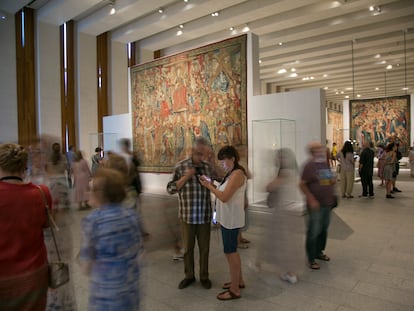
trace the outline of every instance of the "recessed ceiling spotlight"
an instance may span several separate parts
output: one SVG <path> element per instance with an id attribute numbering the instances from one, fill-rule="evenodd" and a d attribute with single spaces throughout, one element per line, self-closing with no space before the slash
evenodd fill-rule
<path id="1" fill-rule="evenodd" d="M 339 92 L 342 94 L 344 94 L 344 91 Z"/>
<path id="2" fill-rule="evenodd" d="M 188 0 L 184 0 L 185 3 L 188 3 L 190 1 Z"/>
<path id="3" fill-rule="evenodd" d="M 381 12 L 381 8 L 380 6 L 376 6 L 372 5 L 369 7 L 369 11 L 372 12 L 379 13 Z"/>
<path id="4" fill-rule="evenodd" d="M 404 90 L 405 91 L 410 89 L 408 87 L 404 87 L 400 90 Z"/>
<path id="5" fill-rule="evenodd" d="M 315 79 L 312 75 L 310 78 L 310 80 L 314 80 Z"/>
<path id="6" fill-rule="evenodd" d="M 295 72 L 292 73 L 288 76 L 294 78 L 298 76 L 299 75 Z"/>
<path id="7" fill-rule="evenodd" d="M 215 17 L 219 16 L 219 12 L 213 12 L 215 13 L 211 13 L 211 16 Z"/>
<path id="8" fill-rule="evenodd" d="M 325 78 L 329 76 L 327 74 L 323 74 L 323 78 Z"/>
<path id="9" fill-rule="evenodd" d="M 182 25 L 181 23 L 179 26 L 180 29 L 183 29 L 184 27 L 183 23 Z"/>
<path id="10" fill-rule="evenodd" d="M 295 68 L 291 68 L 291 72 L 296 72 L 296 69 Z"/>
<path id="11" fill-rule="evenodd" d="M 339 95 L 339 92 L 337 91 L 334 93 L 337 95 Z"/>
<path id="12" fill-rule="evenodd" d="M 281 46 L 284 44 L 281 42 L 279 42 L 278 45 Z"/>
<path id="13" fill-rule="evenodd" d="M 159 8 L 158 11 L 158 13 L 162 14 L 164 11 L 164 9 L 163 8 Z"/>
<path id="14" fill-rule="evenodd" d="M 380 58 L 381 57 L 381 53 L 380 55 L 379 53 L 375 55 L 374 58 Z"/>
<path id="15" fill-rule="evenodd" d="M 180 36 L 184 33 L 183 32 L 182 30 L 178 30 L 176 34 L 176 36 Z"/>
<path id="16" fill-rule="evenodd" d="M 392 69 L 394 67 L 390 64 L 385 68 L 388 70 Z"/>
<path id="17" fill-rule="evenodd" d="M 6 13 L 0 10 L 0 19 L 2 20 L 6 20 L 7 18 L 7 17 Z"/>
<path id="18" fill-rule="evenodd" d="M 346 95 L 345 98 L 348 99 L 349 99 L 349 95 Z"/>
<path id="19" fill-rule="evenodd" d="M 109 3 L 110 8 L 111 8 L 109 13 L 110 15 L 114 15 L 116 12 L 115 4 L 115 0 L 111 0 Z"/>
<path id="20" fill-rule="evenodd" d="M 261 58 L 260 60 L 259 58 L 259 64 L 263 63 L 262 62 Z"/>
<path id="21" fill-rule="evenodd" d="M 360 98 L 362 96 L 359 94 L 357 94 L 357 97 Z"/>
<path id="22" fill-rule="evenodd" d="M 234 30 L 234 27 L 230 27 L 229 30 L 232 31 Z"/>
<path id="23" fill-rule="evenodd" d="M 380 89 L 377 87 L 376 86 L 375 91 L 378 91 Z"/>
<path id="24" fill-rule="evenodd" d="M 245 24 L 242 30 L 242 32 L 249 32 L 250 30 L 249 26 L 246 24 Z"/>
<path id="25" fill-rule="evenodd" d="M 328 90 L 329 88 L 330 87 L 326 86 L 325 85 L 324 90 Z"/>
<path id="26" fill-rule="evenodd" d="M 285 73 L 288 71 L 284 68 L 283 68 L 277 71 L 279 72 L 276 73 L 281 74 Z"/>

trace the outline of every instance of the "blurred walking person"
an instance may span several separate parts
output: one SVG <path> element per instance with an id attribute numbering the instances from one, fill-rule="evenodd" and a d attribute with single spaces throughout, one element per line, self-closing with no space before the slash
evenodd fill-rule
<path id="1" fill-rule="evenodd" d="M 308 214 L 307 218 L 306 251 L 308 259 L 308 264 L 311 269 L 316 270 L 320 269 L 320 265 L 314 260 L 330 261 L 330 258 L 324 252 L 327 243 L 328 229 L 330 222 L 331 210 L 335 205 L 334 186 L 336 179 L 326 162 L 325 149 L 319 142 L 311 142 L 308 147 L 311 157 L 305 165 L 303 170 L 299 187 L 305 196 L 306 200 Z"/>
<path id="2" fill-rule="evenodd" d="M 89 182 L 92 176 L 91 171 L 86 160 L 84 159 L 81 151 L 77 150 L 75 153 L 75 157 L 72 166 L 72 170 L 74 178 L 74 193 L 73 191 L 74 198 L 74 202 L 78 204 L 78 209 L 81 210 L 89 209 L 91 207 L 88 203 Z"/>
<path id="3" fill-rule="evenodd" d="M 46 307 L 48 284 L 48 277 L 47 254 L 43 234 L 43 229 L 48 226 L 48 222 L 45 210 L 45 205 L 42 195 L 37 186 L 23 181 L 27 166 L 28 154 L 22 146 L 10 143 L 0 144 L 0 270 L 0 310 L 17 311 L 25 310 L 38 311 L 44 311 Z M 46 186 L 40 186 L 46 197 L 49 207 L 53 206 L 50 193 Z"/>
<path id="4" fill-rule="evenodd" d="M 361 178 L 362 188 L 362 193 L 361 197 L 366 198 L 374 198 L 373 180 L 373 176 L 374 160 L 375 153 L 371 145 L 373 144 L 366 140 L 363 145 L 363 149 L 360 155 L 359 164 L 359 174 Z"/>
<path id="5" fill-rule="evenodd" d="M 341 190 L 342 198 L 353 198 L 352 194 L 355 178 L 355 163 L 352 143 L 350 141 L 346 141 L 343 146 L 342 150 L 338 154 L 338 159 L 340 163 L 341 167 L 340 176 Z"/>
<path id="6" fill-rule="evenodd" d="M 131 208 L 125 208 L 122 203 L 126 195 L 124 178 L 119 172 L 112 169 L 101 168 L 96 171 L 92 183 L 90 203 L 96 209 L 82 220 L 82 229 L 83 235 L 79 258 L 82 270 L 90 276 L 89 302 L 88 310 L 102 311 L 111 310 L 134 311 L 139 309 L 140 296 L 139 291 L 139 278 L 140 272 L 138 261 L 140 246 L 140 229 L 135 210 Z"/>
<path id="7" fill-rule="evenodd" d="M 271 214 L 270 221 L 265 229 L 263 241 L 260 253 L 264 260 L 269 262 L 277 268 L 281 279 L 290 283 L 294 284 L 298 281 L 297 274 L 303 267 L 305 256 L 303 249 L 304 234 L 303 207 L 298 197 L 298 174 L 297 170 L 296 157 L 293 151 L 287 148 L 283 148 L 278 150 L 276 155 L 277 173 L 274 179 L 267 185 L 266 189 L 269 193 L 268 205 Z"/>

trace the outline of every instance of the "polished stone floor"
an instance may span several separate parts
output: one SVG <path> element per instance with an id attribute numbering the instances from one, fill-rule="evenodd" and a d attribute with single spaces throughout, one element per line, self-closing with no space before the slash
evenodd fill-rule
<path id="1" fill-rule="evenodd" d="M 182 291 L 177 288 L 179 282 L 183 277 L 183 263 L 172 261 L 174 241 L 179 232 L 177 224 L 177 197 L 156 195 L 145 193 L 142 197 L 142 212 L 146 229 L 150 234 L 145 244 L 141 260 L 142 271 L 141 278 L 141 310 L 151 311 L 188 310 L 280 310 L 369 311 L 414 311 L 414 178 L 409 178 L 409 170 L 402 170 L 399 177 L 398 186 L 403 192 L 395 194 L 396 199 L 385 199 L 385 189 L 379 186 L 379 181 L 375 180 L 375 198 L 371 200 L 358 198 L 361 191 L 361 183 L 355 183 L 354 192 L 355 198 L 341 200 L 332 217 L 326 253 L 332 258 L 331 262 L 322 262 L 320 271 L 312 271 L 304 267 L 297 284 L 292 285 L 280 280 L 276 274 L 265 270 L 257 270 L 254 264 L 257 253 L 257 247 L 262 237 L 261 225 L 266 214 L 259 208 L 249 208 L 250 226 L 244 236 L 251 241 L 249 248 L 240 250 L 246 286 L 242 291 L 242 299 L 222 302 L 216 299 L 217 293 L 221 291 L 221 284 L 228 279 L 228 267 L 222 251 L 220 232 L 214 228 L 212 232 L 210 258 L 210 277 L 214 286 L 209 290 L 204 289 L 198 281 Z M 74 262 L 72 279 L 75 287 L 78 310 L 87 310 L 88 288 L 88 278 L 79 272 L 78 266 Z M 89 211 L 76 211 L 72 227 L 74 251 L 74 257 L 79 250 L 80 236 L 80 221 Z"/>

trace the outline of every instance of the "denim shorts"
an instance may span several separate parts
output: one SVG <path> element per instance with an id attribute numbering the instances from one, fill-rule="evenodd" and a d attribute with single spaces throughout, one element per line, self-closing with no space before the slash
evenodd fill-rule
<path id="1" fill-rule="evenodd" d="M 221 227 L 222 237 L 224 252 L 226 254 L 233 253 L 237 252 L 238 238 L 238 236 L 240 228 L 232 229 L 227 229 L 222 226 Z"/>

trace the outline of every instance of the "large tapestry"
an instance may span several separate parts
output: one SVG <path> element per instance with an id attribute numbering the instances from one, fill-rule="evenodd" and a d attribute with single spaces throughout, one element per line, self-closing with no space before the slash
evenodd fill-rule
<path id="1" fill-rule="evenodd" d="M 175 164 L 190 154 L 192 143 L 197 136 L 204 136 L 209 140 L 214 150 L 215 154 L 221 146 L 230 144 L 236 146 L 245 145 L 247 137 L 246 110 L 246 35 L 241 36 L 136 66 L 131 69 L 132 97 L 133 139 L 134 149 L 142 154 L 142 161 L 141 170 L 149 172 L 171 172 Z"/>
<path id="2" fill-rule="evenodd" d="M 328 124 L 332 125 L 329 127 L 332 131 L 332 133 L 327 133 L 327 137 L 331 137 L 333 143 L 334 141 L 338 146 L 342 146 L 344 138 L 343 137 L 343 113 L 332 109 L 327 109 L 328 117 Z"/>
<path id="3" fill-rule="evenodd" d="M 403 154 L 407 154 L 410 144 L 410 96 L 400 96 L 398 97 L 393 97 L 364 100 L 354 100 L 350 101 L 350 111 L 351 139 L 356 140 L 361 146 L 365 140 L 371 141 L 376 145 L 380 144 L 385 145 L 392 141 L 400 143 L 400 150 Z"/>

